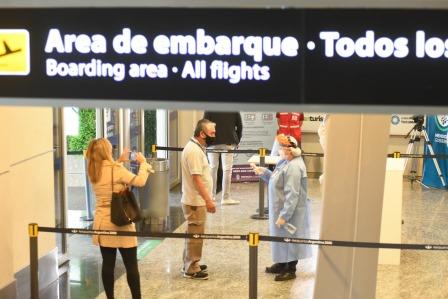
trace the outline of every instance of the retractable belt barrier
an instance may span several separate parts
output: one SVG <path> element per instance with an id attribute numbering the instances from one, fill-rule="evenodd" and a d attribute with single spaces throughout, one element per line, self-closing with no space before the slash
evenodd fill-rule
<path id="1" fill-rule="evenodd" d="M 141 237 L 191 239 L 209 239 L 239 241 L 248 241 L 249 245 L 249 298 L 253 299 L 257 298 L 257 279 L 258 257 L 258 246 L 260 241 L 279 242 L 295 244 L 325 246 L 384 249 L 417 250 L 448 250 L 448 245 L 442 244 L 412 244 L 390 243 L 360 242 L 331 240 L 309 239 L 268 236 L 260 235 L 257 233 L 251 233 L 243 235 L 231 234 L 198 234 L 176 233 L 151 233 L 103 230 L 93 230 L 73 228 L 40 227 L 35 223 L 31 223 L 28 227 L 30 242 L 30 273 L 31 299 L 39 299 L 38 274 L 38 232 L 63 233 L 93 235 L 134 236 Z"/>
<path id="2" fill-rule="evenodd" d="M 73 228 L 64 228 L 42 227 L 38 227 L 38 231 L 41 232 L 67 233 L 74 234 L 100 235 L 117 236 L 135 236 L 139 237 L 162 238 L 178 238 L 183 239 L 187 238 L 196 239 L 208 239 L 231 240 L 248 240 L 248 235 L 238 235 L 216 234 L 198 234 L 176 233 L 149 233 L 139 232 L 121 231 L 99 230 L 93 230 Z"/>
<path id="3" fill-rule="evenodd" d="M 391 243 L 360 242 L 350 241 L 326 240 L 316 239 L 294 238 L 282 237 L 259 235 L 259 241 L 277 242 L 290 243 L 308 245 L 347 247 L 366 248 L 389 249 L 414 250 L 448 250 L 448 244 L 413 244 Z M 122 231 L 100 230 L 94 230 L 73 228 L 38 227 L 38 232 L 66 233 L 73 234 L 98 235 L 129 236 L 152 238 L 171 238 L 184 239 L 188 238 L 193 239 L 206 239 L 229 240 L 234 240 L 249 241 L 249 234 L 240 235 L 234 234 L 198 234 L 176 233 L 153 233 Z"/>
<path id="4" fill-rule="evenodd" d="M 206 152 L 215 153 L 243 153 L 256 154 L 260 151 L 258 150 L 231 150 L 213 149 L 207 149 Z M 183 149 L 184 148 L 174 147 L 170 147 L 156 146 L 155 149 L 157 150 L 176 151 L 182 151 Z M 270 151 L 268 150 L 266 151 L 270 153 Z"/>
<path id="5" fill-rule="evenodd" d="M 261 167 L 265 167 L 265 159 L 266 155 L 271 153 L 271 151 L 265 148 L 260 148 L 257 150 L 252 150 L 248 149 L 244 150 L 234 149 L 236 150 L 216 149 L 206 149 L 206 153 L 226 153 L 259 154 L 259 163 L 258 163 Z M 259 205 L 257 213 L 250 216 L 252 219 L 265 220 L 268 218 L 266 210 L 264 206 L 265 197 L 264 194 L 265 185 L 264 181 L 260 177 L 259 182 Z M 396 151 L 390 154 L 387 154 L 387 157 L 394 158 L 417 158 L 440 159 L 448 159 L 448 155 L 444 154 L 403 154 L 398 151 Z M 184 148 L 176 147 L 170 147 L 158 146 L 154 143 L 151 147 L 151 151 L 154 156 L 158 150 L 171 151 L 182 151 Z M 310 153 L 302 152 L 301 156 L 308 157 L 324 157 L 324 153 Z"/>
<path id="6" fill-rule="evenodd" d="M 387 157 L 394 158 L 431 158 L 444 159 L 448 159 L 448 154 L 410 154 L 402 153 L 397 151 L 386 155 Z M 227 153 L 258 154 L 261 149 L 253 150 L 248 149 L 246 150 L 241 150 L 237 149 L 233 150 L 215 149 L 207 149 L 206 152 L 211 153 Z M 152 150 L 154 151 L 160 150 L 171 151 L 182 151 L 184 148 L 176 147 L 168 147 L 153 145 Z M 302 152 L 301 156 L 318 157 L 324 157 L 324 153 L 312 153 Z M 271 150 L 265 149 L 266 154 L 271 154 Z"/>

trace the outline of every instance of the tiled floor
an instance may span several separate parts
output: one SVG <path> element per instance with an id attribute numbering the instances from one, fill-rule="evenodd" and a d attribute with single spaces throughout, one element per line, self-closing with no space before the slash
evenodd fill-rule
<path id="1" fill-rule="evenodd" d="M 184 241 L 180 239 L 167 239 L 140 262 L 140 267 L 143 298 L 248 298 L 248 242 L 241 241 L 206 240 L 203 250 L 203 262 L 209 266 L 210 279 L 206 281 L 194 281 L 183 278 L 180 273 L 182 252 L 184 245 Z M 255 214 L 258 204 L 258 184 L 232 184 L 232 198 L 242 201 L 240 205 L 219 207 L 215 214 L 208 214 L 206 233 L 235 234 L 246 234 L 250 232 L 258 232 L 262 234 L 268 234 L 267 220 L 252 220 L 249 215 Z M 273 282 L 273 276 L 264 273 L 264 267 L 271 264 L 270 251 L 270 244 L 262 242 L 259 247 L 258 272 L 258 292 L 259 298 L 301 298 L 308 297 L 312 292 L 315 264 L 315 259 L 308 259 L 299 262 L 298 280 L 285 282 Z M 319 231 L 320 198 L 316 179 L 310 181 L 311 189 L 310 196 L 313 200 L 312 208 L 313 212 L 313 225 L 312 236 L 316 238 Z M 116 298 L 131 298 L 125 278 L 121 276 L 116 285 Z M 185 223 L 175 231 L 185 232 Z M 104 293 L 98 298 L 105 298 Z"/>
<path id="2" fill-rule="evenodd" d="M 378 269 L 377 290 L 377 298 L 441 298 L 448 298 L 448 251 L 422 251 L 402 250 L 401 255 L 401 264 L 397 266 L 391 266 L 379 265 Z M 404 223 L 402 227 L 402 243 L 439 244 L 448 244 L 448 192 L 443 190 L 429 189 L 423 188 L 417 183 L 405 183 L 403 191 L 403 217 Z"/>
<path id="3" fill-rule="evenodd" d="M 183 278 L 180 273 L 183 240 L 173 239 L 166 239 L 140 261 L 140 267 L 143 298 L 248 298 L 248 244 L 244 241 L 231 241 L 205 240 L 203 260 L 209 267 L 210 279 L 206 281 L 193 281 Z M 377 298 L 448 298 L 448 252 L 435 252 L 401 251 L 401 266 L 378 266 Z M 403 192 L 403 216 L 402 243 L 448 243 L 448 204 L 446 191 L 422 189 L 418 183 L 411 184 L 405 181 Z M 245 234 L 250 231 L 267 234 L 267 220 L 254 220 L 250 218 L 258 206 L 258 183 L 232 184 L 233 197 L 241 201 L 241 205 L 218 207 L 217 214 L 209 215 L 206 232 L 213 233 Z M 300 261 L 296 280 L 285 282 L 274 282 L 272 276 L 264 273 L 264 267 L 271 264 L 269 244 L 261 242 L 259 248 L 258 271 L 258 298 L 312 298 L 315 274 L 317 248 L 314 246 L 314 258 Z M 93 298 L 98 294 L 98 298 L 105 298 L 102 290 L 99 273 L 100 258 L 98 249 L 90 245 L 90 237 L 80 236 L 86 240 L 73 242 L 76 246 L 85 248 L 90 253 L 86 255 L 81 254 L 79 275 L 71 275 L 70 298 Z M 312 212 L 312 238 L 318 238 L 319 231 L 321 202 L 320 187 L 317 179 L 309 179 L 309 197 L 313 199 Z M 125 278 L 122 264 L 118 262 L 117 267 L 116 298 L 131 298 Z M 170 225 L 173 228 L 184 221 L 179 209 L 179 190 L 170 193 L 173 218 Z M 175 231 L 184 232 L 185 228 L 184 223 Z M 75 280 L 84 281 L 80 288 L 76 286 Z M 86 292 L 87 287 L 97 290 L 91 294 Z M 79 293 L 76 289 L 84 289 L 83 294 Z"/>

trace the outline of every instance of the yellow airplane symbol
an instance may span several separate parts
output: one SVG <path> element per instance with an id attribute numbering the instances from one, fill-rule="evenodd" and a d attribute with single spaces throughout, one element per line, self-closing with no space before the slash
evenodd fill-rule
<path id="1" fill-rule="evenodd" d="M 6 42 L 7 41 L 3 41 L 4 46 L 5 50 L 5 52 L 1 54 L 0 53 L 0 58 L 4 56 L 8 55 L 21 51 L 21 49 L 11 50 Z"/>

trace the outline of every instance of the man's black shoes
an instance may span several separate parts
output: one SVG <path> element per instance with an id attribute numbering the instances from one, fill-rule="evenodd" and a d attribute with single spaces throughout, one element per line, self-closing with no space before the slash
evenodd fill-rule
<path id="1" fill-rule="evenodd" d="M 207 265 L 203 264 L 205 265 L 199 265 L 200 269 L 200 271 L 207 273 L 208 272 L 207 267 L 208 269 Z M 185 269 L 183 267 L 181 270 L 181 273 L 185 273 Z"/>
<path id="2" fill-rule="evenodd" d="M 190 273 L 192 274 L 186 273 L 185 274 L 184 272 L 183 277 L 198 280 L 207 280 L 208 278 L 208 273 L 207 273 L 203 271 L 198 271 L 200 272 Z"/>
<path id="3" fill-rule="evenodd" d="M 296 274 L 293 272 L 283 272 L 285 273 L 278 274 L 276 275 L 274 280 L 277 281 L 284 281 L 294 279 L 296 278 Z"/>

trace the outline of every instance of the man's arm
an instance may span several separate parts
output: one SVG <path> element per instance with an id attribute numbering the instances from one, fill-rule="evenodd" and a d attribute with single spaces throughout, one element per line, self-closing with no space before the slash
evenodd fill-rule
<path id="1" fill-rule="evenodd" d="M 193 174 L 192 176 L 194 185 L 199 194 L 203 199 L 205 201 L 206 207 L 208 212 L 213 213 L 217 210 L 214 203 L 210 195 L 207 191 L 201 179 L 201 175 L 197 174 Z"/>

